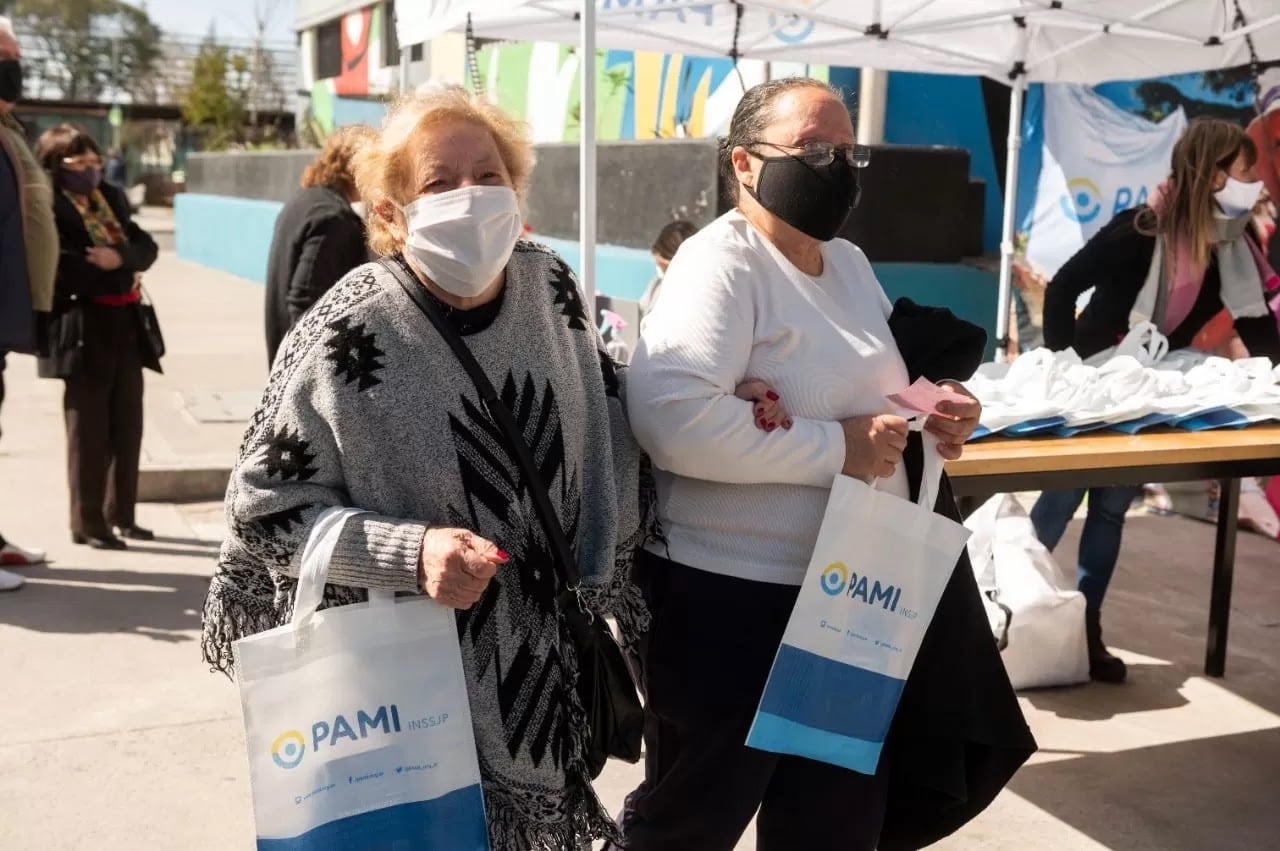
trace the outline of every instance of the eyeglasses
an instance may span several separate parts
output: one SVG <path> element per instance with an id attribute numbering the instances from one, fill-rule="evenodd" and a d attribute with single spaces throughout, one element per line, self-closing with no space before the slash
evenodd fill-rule
<path id="1" fill-rule="evenodd" d="M 824 167 L 833 163 L 838 155 L 854 168 L 864 168 L 868 166 L 871 158 L 871 149 L 864 145 L 839 145 L 815 142 L 804 145 L 786 145 L 761 140 L 748 143 L 750 145 L 764 145 L 782 150 L 803 151 L 800 155 L 786 154 L 813 167 Z"/>

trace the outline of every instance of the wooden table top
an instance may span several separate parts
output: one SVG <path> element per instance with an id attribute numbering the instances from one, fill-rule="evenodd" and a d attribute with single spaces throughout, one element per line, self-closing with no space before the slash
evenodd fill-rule
<path id="1" fill-rule="evenodd" d="M 1058 470 L 1090 470 L 1163 465 L 1271 459 L 1280 456 L 1280 425 L 1263 425 L 1246 428 L 1191 432 L 1183 430 L 1152 430 L 1133 435 L 1109 431 L 1069 437 L 986 438 L 966 445 L 962 459 L 946 464 L 947 473 L 953 477 L 1005 475 Z"/>

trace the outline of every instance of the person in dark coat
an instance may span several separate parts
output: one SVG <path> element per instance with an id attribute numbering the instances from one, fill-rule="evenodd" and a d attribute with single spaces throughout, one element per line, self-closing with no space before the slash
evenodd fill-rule
<path id="1" fill-rule="evenodd" d="M 1137 321 L 1151 321 L 1168 339 L 1170 351 L 1188 347 L 1206 324 L 1226 308 L 1234 320 L 1235 331 L 1251 355 L 1280 359 L 1280 331 L 1266 301 L 1264 286 L 1273 273 L 1251 232 L 1253 211 L 1263 187 L 1254 170 L 1259 158 L 1256 146 L 1240 127 L 1225 121 L 1203 120 L 1192 123 L 1174 148 L 1170 178 L 1155 190 L 1149 204 L 1118 214 L 1058 271 L 1046 290 L 1043 327 L 1046 346 L 1057 351 L 1071 347 L 1086 360 L 1118 344 Z M 1126 664 L 1108 651 L 1102 639 L 1100 610 L 1119 555 L 1126 512 L 1142 490 L 1136 486 L 1090 488 L 1088 511 L 1079 548 L 1078 585 L 1085 598 L 1090 674 L 1094 680 L 1117 683 L 1126 679 Z M 1030 514 L 1039 538 L 1050 550 L 1056 547 L 1087 492 L 1082 489 L 1043 493 Z M 1094 295 L 1077 317 L 1076 300 L 1091 287 Z"/>
<path id="2" fill-rule="evenodd" d="M 265 298 L 265 323 L 268 363 L 273 363 L 282 340 L 302 315 L 348 272 L 369 260 L 364 222 L 352 205 L 359 200 L 352 168 L 353 158 L 363 144 L 375 136 L 373 129 L 360 124 L 338 129 L 330 136 L 320 154 L 304 173 L 301 183 L 303 189 L 285 205 L 277 219 L 268 264 Z"/>
<path id="3" fill-rule="evenodd" d="M 51 205 L 51 189 L 46 175 L 40 170 L 27 143 L 25 130 L 12 113 L 22 93 L 22 51 L 9 18 L 0 16 L 0 404 L 4 397 L 4 371 L 8 352 L 33 352 L 36 338 L 35 312 L 49 310 L 52 302 L 58 246 Z M 0 535 L 0 566 L 26 566 L 46 561 L 44 551 L 24 548 Z M 21 576 L 0 569 L 0 591 L 15 590 L 23 585 Z"/>
<path id="4" fill-rule="evenodd" d="M 134 222 L 123 190 L 102 181 L 101 148 L 84 129 L 65 123 L 47 130 L 37 142 L 36 158 L 55 184 L 54 213 L 61 246 L 52 312 L 44 319 L 39 339 L 39 372 L 42 377 L 64 379 L 72 541 L 99 549 L 126 549 L 123 539 L 152 540 L 153 533 L 136 525 L 135 514 L 143 423 L 143 367 L 159 371 L 159 360 L 142 329 L 139 278 L 157 259 L 158 249 L 154 239 Z"/>

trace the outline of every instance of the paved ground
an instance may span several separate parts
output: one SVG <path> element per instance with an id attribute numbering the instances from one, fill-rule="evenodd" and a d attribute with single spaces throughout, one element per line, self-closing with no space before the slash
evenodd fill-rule
<path id="1" fill-rule="evenodd" d="M 234 849 L 252 847 L 252 829 L 238 703 L 233 684 L 207 672 L 197 656 L 198 614 L 222 526 L 218 504 L 144 504 L 139 521 L 158 530 L 161 540 L 117 555 L 71 546 L 67 537 L 59 384 L 36 380 L 30 360 L 11 356 L 0 453 L 0 529 L 15 540 L 49 547 L 54 564 L 27 571 L 29 586 L 0 600 L 0 849 L 127 851 L 138 849 Z M 1276 848 L 1280 839 L 1280 548 L 1255 536 L 1241 537 L 1228 677 L 1215 682 L 1201 675 L 1213 529 L 1189 520 L 1135 517 L 1107 616 L 1108 635 L 1132 664 L 1131 683 L 1122 687 L 1093 686 L 1029 694 L 1023 703 L 1043 750 L 985 815 L 940 847 L 948 849 L 1113 849 L 1163 851 Z M 241 423 L 199 422 L 184 399 L 199 399 L 198 416 L 209 419 L 219 397 L 230 410 L 260 389 L 263 375 L 259 287 L 164 257 L 148 278 L 170 345 L 165 377 L 148 376 L 147 463 L 226 466 L 244 429 Z M 636 768 L 614 765 L 601 781 L 601 792 L 612 807 L 637 782 Z"/>

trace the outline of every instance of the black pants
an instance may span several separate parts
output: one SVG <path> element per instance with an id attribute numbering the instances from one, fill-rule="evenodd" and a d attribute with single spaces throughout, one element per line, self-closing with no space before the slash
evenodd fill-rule
<path id="1" fill-rule="evenodd" d="M 64 410 L 67 439 L 71 526 L 72 533 L 98 538 L 110 534 L 110 526 L 127 527 L 134 526 L 143 423 L 143 380 L 138 323 L 132 307 L 94 307 L 86 315 L 83 368 L 65 381 Z"/>
<path id="2" fill-rule="evenodd" d="M 884 817 L 887 780 L 883 762 L 874 778 L 816 761 L 755 750 L 744 744 L 799 588 L 735 579 L 694 569 L 646 554 L 637 567 L 637 576 L 650 598 L 654 624 L 642 649 L 646 688 L 645 781 L 629 798 L 621 820 L 628 851 L 731 851 L 757 813 L 757 851 L 871 851 L 876 847 Z"/>

